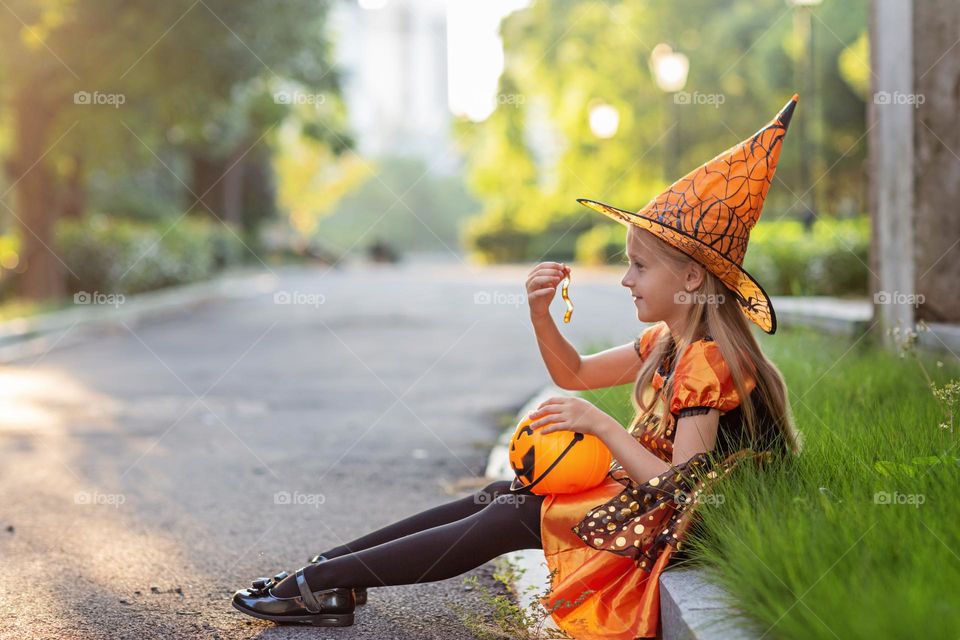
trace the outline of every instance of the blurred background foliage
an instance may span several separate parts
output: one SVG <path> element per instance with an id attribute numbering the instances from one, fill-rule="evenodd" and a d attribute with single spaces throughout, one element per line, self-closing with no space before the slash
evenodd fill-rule
<path id="1" fill-rule="evenodd" d="M 565 1 L 534 2 L 508 15 L 500 25 L 505 59 L 492 114 L 479 121 L 455 117 L 449 134 L 459 153 L 454 171 L 436 172 L 431 161 L 394 148 L 375 157 L 358 153 L 342 82 L 328 27 L 332 2 L 229 0 L 150 2 L 144 0 L 7 0 L 0 22 L 0 290 L 1 299 L 46 299 L 79 289 L 135 292 L 204 277 L 225 266 L 299 256 L 330 260 L 375 247 L 390 255 L 433 251 L 481 262 L 564 260 L 596 264 L 622 261 L 623 228 L 575 203 L 584 196 L 637 210 L 675 179 L 754 132 L 798 90 L 801 101 L 760 223 L 754 232 L 745 265 L 773 294 L 865 294 L 868 223 L 865 218 L 865 105 L 870 79 L 866 0 L 822 3 L 809 15 L 812 38 L 803 31 L 797 7 L 783 0 L 686 0 L 682 3 Z M 689 72 L 680 95 L 660 89 L 652 67 L 651 52 L 663 43 L 688 56 Z M 614 132 L 600 135 L 591 119 L 600 107 L 615 116 Z M 297 91 L 323 98 L 302 105 L 277 98 Z M 90 104 L 90 95 L 122 96 L 123 105 Z M 801 153 L 809 158 L 809 178 L 803 180 Z M 803 126 L 807 146 L 799 144 L 793 129 Z"/>
<path id="2" fill-rule="evenodd" d="M 506 62 L 500 85 L 499 108 L 484 123 L 458 122 L 467 149 L 469 185 L 483 203 L 481 214 L 468 222 L 464 242 L 485 261 L 553 259 L 616 262 L 621 260 L 624 230 L 575 202 L 585 196 L 635 211 L 679 177 L 755 132 L 797 91 L 803 94 L 760 223 L 753 236 L 745 263 L 773 294 L 865 293 L 869 228 L 865 217 L 864 122 L 870 75 L 865 2 L 823 3 L 813 15 L 812 74 L 806 80 L 799 75 L 807 51 L 796 22 L 795 8 L 781 0 L 752 2 L 692 0 L 681 3 L 538 3 L 507 18 L 502 25 Z M 689 71 L 683 91 L 690 100 L 685 104 L 659 88 L 650 62 L 651 52 L 661 42 L 689 57 Z M 599 104 L 612 107 L 619 116 L 615 136 L 599 137 L 590 124 L 591 110 Z M 810 184 L 802 187 L 797 123 L 803 119 L 811 168 Z M 815 195 L 817 223 L 808 234 L 790 220 L 803 220 L 809 195 Z M 844 271 L 836 281 L 818 275 L 825 269 Z M 803 95 L 804 81 L 815 89 L 812 95 Z M 835 219 L 858 218 L 841 224 Z"/>
<path id="3" fill-rule="evenodd" d="M 297 127 L 300 137 L 320 143 L 334 157 L 349 147 L 350 137 L 344 129 L 337 74 L 330 61 L 330 43 L 323 38 L 327 4 L 300 0 L 277 4 L 266 0 L 205 0 L 199 3 L 102 0 L 95 2 L 9 0 L 0 23 L 0 67 L 2 71 L 2 146 L 6 171 L 2 194 L 4 233 L 17 237 L 17 256 L 5 262 L 5 288 L 35 299 L 59 295 L 70 282 L 92 287 L 61 255 L 86 255 L 99 238 L 103 254 L 125 255 L 137 233 L 192 235 L 186 231 L 219 234 L 224 229 L 252 253 L 256 251 L 258 226 L 276 214 L 277 183 L 272 164 L 279 124 Z M 326 96 L 322 109 L 302 109 L 275 99 L 276 94 L 298 86 Z M 169 272 L 128 285 L 118 281 L 115 286 L 132 290 L 174 282 L 208 271 L 184 265 L 180 277 Z M 98 225 L 75 222 L 92 214 L 132 221 Z M 121 281 L 136 272 L 121 264 Z M 175 251 L 170 258 L 193 260 Z M 197 243 L 196 250 L 209 250 L 209 246 Z M 202 259 L 217 264 L 217 255 Z M 78 233 L 96 227 L 97 234 Z M 176 230 L 188 218 L 191 225 Z"/>

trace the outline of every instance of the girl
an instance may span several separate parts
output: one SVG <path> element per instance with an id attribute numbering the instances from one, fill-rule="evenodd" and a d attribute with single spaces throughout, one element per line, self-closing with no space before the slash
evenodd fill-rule
<path id="1" fill-rule="evenodd" d="M 576 494 L 543 496 L 510 491 L 510 482 L 493 482 L 474 495 L 430 509 L 316 556 L 293 576 L 282 573 L 235 593 L 233 605 L 248 615 L 279 622 L 305 622 L 326 626 L 352 625 L 355 605 L 366 600 L 366 587 L 419 583 L 455 577 L 511 550 L 542 548 L 553 577 L 549 593 L 542 601 L 562 630 L 581 640 L 626 640 L 657 635 L 659 622 L 658 577 L 681 544 L 702 490 L 747 457 L 767 458 L 798 453 L 801 446 L 791 418 L 783 378 L 763 355 L 747 324 L 748 318 L 770 334 L 777 328 L 770 298 L 741 266 L 749 232 L 758 219 L 796 101 L 796 95 L 766 127 L 684 177 L 636 214 L 586 199 L 580 202 L 627 226 L 626 254 L 630 264 L 620 283 L 631 292 L 639 321 L 655 323 L 629 343 L 583 358 L 561 334 L 548 312 L 559 282 L 571 273 L 569 266 L 544 261 L 531 271 L 526 283 L 530 313 L 543 359 L 556 385 L 572 390 L 603 388 L 634 381 L 635 416 L 628 430 L 588 401 L 573 397 L 547 399 L 531 415 L 535 429 L 589 433 L 599 437 L 613 453 L 614 463 L 601 485 Z"/>

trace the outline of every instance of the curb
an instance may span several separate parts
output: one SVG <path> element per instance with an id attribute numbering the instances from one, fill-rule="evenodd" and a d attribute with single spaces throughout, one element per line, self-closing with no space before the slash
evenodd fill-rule
<path id="1" fill-rule="evenodd" d="M 869 328 L 873 319 L 873 305 L 865 299 L 861 300 L 848 300 L 828 297 L 806 296 L 802 297 L 784 296 L 771 296 L 772 302 L 777 310 L 778 321 L 785 326 L 804 326 L 839 335 L 858 336 Z"/>
<path id="2" fill-rule="evenodd" d="M 960 351 L 960 324 L 956 323 L 938 323 L 928 322 L 927 325 L 930 331 L 920 332 L 918 339 L 920 343 L 927 347 L 941 351 Z"/>
<path id="3" fill-rule="evenodd" d="M 77 305 L 61 310 L 0 322 L 0 363 L 4 364 L 32 356 L 38 356 L 54 349 L 74 345 L 91 336 L 136 325 L 144 321 L 170 316 L 213 301 L 250 297 L 272 291 L 278 279 L 268 272 L 241 269 L 227 272 L 208 280 L 137 294 L 119 305 Z"/>
<path id="4" fill-rule="evenodd" d="M 777 317 L 783 326 L 803 326 L 834 334 L 856 338 L 869 331 L 875 322 L 873 304 L 867 299 L 847 299 L 811 296 L 807 297 L 773 296 L 772 300 L 777 310 Z M 960 352 L 960 323 L 949 323 L 927 322 L 928 331 L 921 331 L 918 335 L 919 344 L 934 351 L 945 352 Z"/>
<path id="5" fill-rule="evenodd" d="M 752 632 L 745 621 L 737 616 L 730 596 L 721 588 L 706 578 L 706 573 L 700 569 L 678 566 L 665 569 L 660 578 L 661 627 L 663 640 L 757 640 L 760 636 Z"/>

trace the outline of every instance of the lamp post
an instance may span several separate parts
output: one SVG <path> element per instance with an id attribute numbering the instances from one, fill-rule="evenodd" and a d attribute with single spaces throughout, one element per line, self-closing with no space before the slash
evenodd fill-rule
<path id="1" fill-rule="evenodd" d="M 814 58 L 814 47 L 812 23 L 812 8 L 821 4 L 822 0 L 787 0 L 795 8 L 794 17 L 794 32 L 801 49 L 796 59 L 795 68 L 795 82 L 811 100 L 811 107 L 818 102 L 814 92 L 813 62 Z M 800 157 L 800 176 L 801 188 L 804 189 L 802 220 L 805 230 L 809 233 L 816 218 L 817 205 L 815 187 L 811 184 L 810 171 L 810 162 L 811 152 L 805 116 L 801 113 L 796 122 Z M 815 115 L 816 109 L 807 110 Z"/>
<path id="2" fill-rule="evenodd" d="M 673 121 L 673 130 L 664 169 L 667 182 L 674 179 L 680 144 L 680 113 L 676 93 L 682 90 L 686 82 L 689 69 L 689 59 L 683 53 L 674 51 L 670 45 L 665 43 L 659 43 L 653 49 L 650 56 L 650 63 L 657 85 L 667 95 L 669 102 L 668 108 Z"/>
<path id="3" fill-rule="evenodd" d="M 592 132 L 597 138 L 606 139 L 613 137 L 616 133 L 619 125 L 619 113 L 616 108 L 602 101 L 596 101 L 589 106 L 589 125 Z"/>

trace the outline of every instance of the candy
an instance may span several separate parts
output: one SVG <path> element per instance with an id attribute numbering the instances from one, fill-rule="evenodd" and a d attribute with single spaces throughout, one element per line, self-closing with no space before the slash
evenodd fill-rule
<path id="1" fill-rule="evenodd" d="M 573 305 L 568 294 L 568 289 L 570 282 L 570 275 L 568 274 L 562 282 L 561 295 L 567 306 L 563 319 L 564 323 L 569 323 L 573 312 Z"/>

